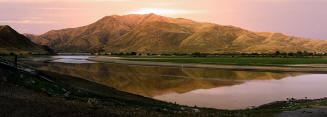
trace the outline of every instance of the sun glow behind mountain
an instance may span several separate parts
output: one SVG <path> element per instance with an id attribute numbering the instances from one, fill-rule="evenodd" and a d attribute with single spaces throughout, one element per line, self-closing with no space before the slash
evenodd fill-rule
<path id="1" fill-rule="evenodd" d="M 223 25 L 232 25 L 254 31 L 277 32 L 281 32 L 302 37 L 327 39 L 327 21 L 327 17 L 326 13 L 320 11 L 327 11 L 327 0 L 191 0 L 131 0 L 0 0 L 0 10 L 9 12 L 3 12 L 0 16 L 0 25 L 9 25 L 21 33 L 26 33 L 41 34 L 51 30 L 56 30 L 71 27 L 77 27 L 91 23 L 105 16 L 114 15 L 141 14 L 148 14 L 152 13 L 167 17 L 191 19 L 196 21 L 216 23 Z"/>
<path id="2" fill-rule="evenodd" d="M 130 12 L 130 14 L 148 14 L 153 13 L 155 14 L 168 16 L 171 15 L 186 14 L 194 13 L 195 11 L 186 10 L 174 9 L 169 9 L 153 8 L 140 8 L 142 9 L 138 9 Z"/>

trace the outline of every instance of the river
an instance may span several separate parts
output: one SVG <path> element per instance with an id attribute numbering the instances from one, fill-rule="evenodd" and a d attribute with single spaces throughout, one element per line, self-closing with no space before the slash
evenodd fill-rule
<path id="1" fill-rule="evenodd" d="M 149 66 L 131 65 L 104 63 L 89 61 L 87 59 L 93 56 L 51 56 L 51 62 L 37 67 L 41 69 L 82 78 L 94 81 L 101 84 L 115 88 L 119 90 L 156 99 L 175 103 L 183 105 L 203 107 L 222 109 L 242 109 L 254 106 L 265 104 L 276 101 L 285 100 L 288 98 L 320 98 L 327 97 L 327 74 L 290 73 L 245 71 L 222 70 L 199 68 L 183 68 L 169 67 Z"/>

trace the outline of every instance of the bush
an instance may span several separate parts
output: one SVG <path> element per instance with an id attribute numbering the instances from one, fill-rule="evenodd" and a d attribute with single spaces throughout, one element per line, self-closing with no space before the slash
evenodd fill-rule
<path id="1" fill-rule="evenodd" d="M 137 53 L 135 52 L 131 52 L 131 55 L 137 55 Z"/>

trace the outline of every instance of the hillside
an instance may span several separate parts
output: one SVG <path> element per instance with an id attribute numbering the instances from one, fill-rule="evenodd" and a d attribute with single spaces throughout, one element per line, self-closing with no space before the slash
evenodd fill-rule
<path id="1" fill-rule="evenodd" d="M 253 32 L 232 26 L 225 26 L 216 24 L 197 22 L 181 18 L 172 18 L 151 14 L 142 15 L 107 16 L 92 24 L 86 26 L 75 28 L 71 28 L 60 30 L 53 30 L 38 36 L 29 35 L 33 42 L 44 45 L 46 45 L 58 52 L 111 52 L 115 53 L 124 52 L 153 53 L 157 54 L 168 53 L 192 53 L 196 52 L 211 53 L 274 53 L 275 51 L 286 52 L 295 52 L 299 51 L 316 52 L 327 52 L 327 41 L 308 39 L 290 36 L 284 34 L 278 33 Z"/>
<path id="2" fill-rule="evenodd" d="M 29 53 L 38 54 L 48 54 L 51 50 L 45 46 L 41 46 L 34 43 L 24 36 L 20 34 L 13 29 L 9 26 L 0 26 L 0 54 L 19 53 L 25 54 Z"/>

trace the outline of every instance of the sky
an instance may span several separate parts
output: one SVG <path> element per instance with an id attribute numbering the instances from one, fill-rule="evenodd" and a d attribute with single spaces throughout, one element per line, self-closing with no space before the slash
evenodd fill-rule
<path id="1" fill-rule="evenodd" d="M 308 38 L 323 39 L 327 40 L 327 0 L 0 0 L 0 25 L 9 25 L 19 32 L 24 33 L 41 34 L 51 30 L 56 30 L 60 29 L 77 27 L 87 25 L 100 19 L 105 16 L 112 15 L 140 14 L 153 13 L 170 17 L 191 19 L 197 21 L 214 23 L 224 25 L 231 25 L 258 32 L 280 32 L 290 35 Z"/>

